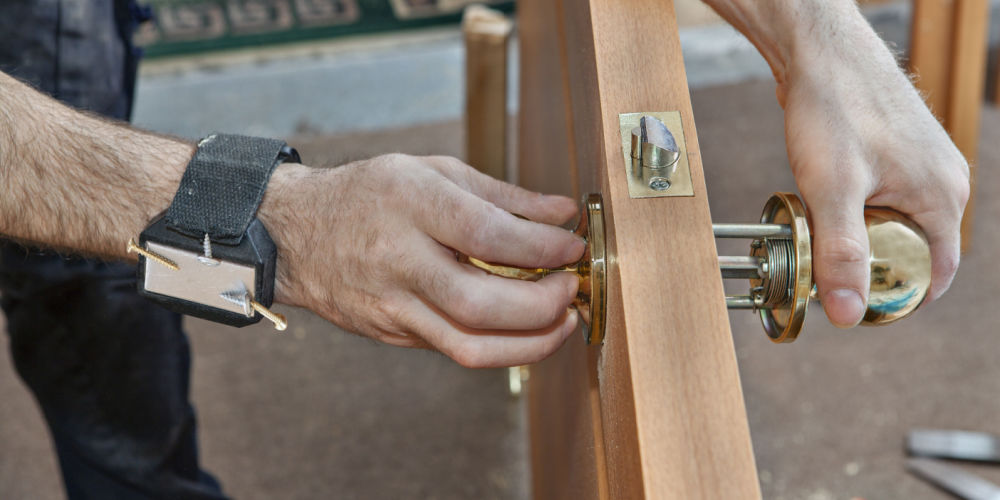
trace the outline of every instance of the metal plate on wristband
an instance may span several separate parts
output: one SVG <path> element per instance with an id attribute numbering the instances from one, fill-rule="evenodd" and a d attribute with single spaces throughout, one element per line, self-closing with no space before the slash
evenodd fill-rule
<path id="1" fill-rule="evenodd" d="M 162 256 L 176 263 L 180 269 L 176 271 L 155 263 L 147 264 L 143 282 L 143 286 L 146 291 L 240 314 L 252 316 L 252 309 L 248 315 L 245 307 L 224 298 L 225 292 L 242 287 L 249 290 L 254 290 L 256 281 L 256 271 L 254 267 L 222 260 L 210 265 L 203 263 L 201 254 L 184 250 L 154 242 L 147 242 L 146 247 L 149 251 Z"/>

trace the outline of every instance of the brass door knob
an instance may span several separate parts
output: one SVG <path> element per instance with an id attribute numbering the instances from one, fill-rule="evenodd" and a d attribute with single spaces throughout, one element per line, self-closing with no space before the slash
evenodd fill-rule
<path id="1" fill-rule="evenodd" d="M 554 272 L 568 272 L 575 273 L 579 280 L 578 294 L 573 303 L 584 323 L 584 336 L 589 345 L 598 345 L 603 343 L 605 328 L 606 294 L 606 269 L 605 232 L 602 197 L 596 192 L 585 197 L 580 220 L 574 232 L 586 240 L 586 249 L 579 262 L 558 268 L 545 268 L 529 269 L 490 263 L 459 253 L 459 260 L 472 265 L 494 275 L 509 278 L 531 281 L 537 281 Z"/>
<path id="2" fill-rule="evenodd" d="M 759 313 L 766 333 L 775 343 L 792 342 L 800 332 L 809 301 L 817 297 L 813 280 L 810 232 L 804 207 L 800 199 L 793 193 L 775 193 L 765 205 L 759 224 L 712 224 L 716 238 L 742 238 L 753 239 L 748 257 L 719 256 L 723 279 L 750 279 L 750 295 L 726 297 L 727 307 L 734 309 L 750 309 Z M 881 208 L 865 208 L 865 218 L 870 245 L 871 278 L 869 300 L 862 324 L 869 325 L 888 324 L 908 316 L 920 306 L 929 291 L 931 276 L 930 250 L 925 236 L 917 225 L 898 212 Z"/>

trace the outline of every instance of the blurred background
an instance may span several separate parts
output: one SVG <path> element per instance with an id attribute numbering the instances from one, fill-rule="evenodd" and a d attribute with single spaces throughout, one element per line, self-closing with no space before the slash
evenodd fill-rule
<path id="1" fill-rule="evenodd" d="M 344 332 L 307 312 L 278 307 L 291 321 L 290 331 L 278 336 L 266 325 L 237 330 L 194 319 L 185 320 L 193 348 L 193 398 L 198 413 L 203 463 L 235 498 L 528 499 L 529 469 L 524 401 L 509 390 L 507 370 L 466 370 L 438 354 L 386 347 Z M 148 55 L 141 68 L 133 122 L 151 130 L 193 138 L 220 131 L 286 138 L 312 166 L 333 166 L 386 152 L 464 156 L 465 58 L 459 19 L 466 0 L 153 0 L 157 18 L 137 35 Z M 999 294 L 1000 214 L 1000 111 L 984 103 L 973 242 L 950 293 L 909 321 L 877 330 L 838 331 L 814 308 L 798 343 L 776 346 L 766 339 L 756 319 L 747 312 L 730 313 L 762 489 L 767 499 L 929 499 L 950 497 L 904 472 L 903 436 L 911 427 L 945 427 L 1000 433 L 1000 311 L 992 305 Z M 675 0 L 713 216 L 716 221 L 750 221 L 772 191 L 795 190 L 785 153 L 782 117 L 768 67 L 747 41 L 696 0 Z M 0 365 L 0 499 L 63 499 L 55 456 L 40 413 L 4 355 Z M 910 1 L 863 2 L 867 17 L 890 45 L 902 53 L 909 45 Z M 510 48 L 508 113 L 517 114 L 517 27 Z M 992 62 L 1000 40 L 1000 2 L 993 0 L 989 42 Z M 1000 483 L 1000 468 L 969 465 L 968 469 Z M 515 1 L 482 2 L 514 17 Z M 741 246 L 720 246 L 720 253 L 743 254 Z"/>

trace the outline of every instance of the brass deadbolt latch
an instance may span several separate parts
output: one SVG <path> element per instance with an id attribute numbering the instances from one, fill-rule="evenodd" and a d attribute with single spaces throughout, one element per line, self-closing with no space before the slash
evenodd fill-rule
<path id="1" fill-rule="evenodd" d="M 728 279 L 749 279 L 750 295 L 725 297 L 729 309 L 749 309 L 759 313 L 765 331 L 772 341 L 778 343 L 794 341 L 800 332 L 809 301 L 817 297 L 813 279 L 811 237 L 804 206 L 798 197 L 791 193 L 775 193 L 766 203 L 759 224 L 712 224 L 715 238 L 744 238 L 752 240 L 749 257 L 719 256 L 722 277 Z M 918 308 L 928 293 L 931 279 L 931 265 L 929 245 L 924 234 L 914 223 L 898 212 L 880 208 L 866 208 L 864 214 L 870 246 L 870 290 L 868 303 L 862 325 L 884 325 L 906 317 Z"/>
<path id="2" fill-rule="evenodd" d="M 719 256 L 719 262 L 723 279 L 749 279 L 750 291 L 749 295 L 725 297 L 729 309 L 748 309 L 758 312 L 767 335 L 776 343 L 794 341 L 801 329 L 809 302 L 816 294 L 813 280 L 811 239 L 805 209 L 800 199 L 792 193 L 776 193 L 767 201 L 759 224 L 712 224 L 715 238 L 751 238 L 750 253 L 747 257 Z M 869 299 L 863 325 L 884 325 L 901 319 L 912 313 L 926 297 L 930 284 L 930 253 L 927 241 L 922 231 L 902 214 L 888 209 L 866 208 L 865 217 L 870 246 L 871 277 Z M 573 272 L 579 277 L 579 292 L 573 304 L 583 319 L 585 339 L 589 345 L 603 344 L 605 329 L 607 270 L 604 215 L 601 195 L 596 193 L 586 196 L 579 224 L 575 232 L 587 241 L 585 253 L 577 263 L 557 268 L 526 269 L 490 263 L 462 254 L 458 259 L 500 277 L 536 281 L 554 272 Z"/>

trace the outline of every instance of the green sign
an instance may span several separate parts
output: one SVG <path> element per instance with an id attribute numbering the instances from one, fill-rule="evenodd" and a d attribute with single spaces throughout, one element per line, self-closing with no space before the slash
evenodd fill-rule
<path id="1" fill-rule="evenodd" d="M 463 9 L 470 4 L 483 4 L 507 12 L 514 11 L 514 0 L 147 0 L 154 12 L 154 21 L 144 24 L 136 35 L 136 42 L 145 47 L 147 56 L 151 57 L 327 38 L 346 35 L 405 29 L 457 22 Z"/>

